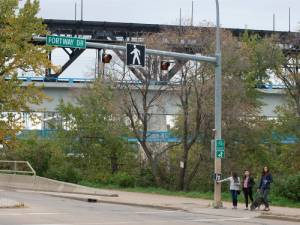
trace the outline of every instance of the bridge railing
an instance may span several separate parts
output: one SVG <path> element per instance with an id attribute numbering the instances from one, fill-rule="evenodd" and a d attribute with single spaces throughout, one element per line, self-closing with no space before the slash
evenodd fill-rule
<path id="1" fill-rule="evenodd" d="M 33 168 L 28 161 L 16 161 L 4 160 L 0 160 L 0 173 L 13 174 L 31 175 L 36 176 L 36 172 Z"/>
<path id="2" fill-rule="evenodd" d="M 146 141 L 155 143 L 159 142 L 172 143 L 178 143 L 181 141 L 181 137 L 178 136 L 173 134 L 172 132 L 168 130 L 164 131 L 160 130 L 151 130 L 147 132 Z M 30 130 L 25 130 L 25 128 L 18 136 L 18 138 L 26 138 L 30 137 L 31 134 L 34 134 L 42 138 L 55 138 L 55 133 L 58 131 L 53 129 Z M 291 135 L 287 135 L 283 136 L 275 133 L 272 136 L 273 141 L 277 141 L 281 143 L 282 144 L 294 144 L 298 142 L 298 138 L 295 136 Z M 137 143 L 139 140 L 135 137 L 122 137 L 130 143 Z M 262 142 L 265 143 L 269 143 L 263 140 Z M 142 134 L 142 131 L 139 133 Z"/>
<path id="3" fill-rule="evenodd" d="M 28 76 L 19 76 L 18 79 L 23 81 L 26 82 L 49 82 L 66 83 L 90 83 L 94 81 L 96 79 L 90 78 L 68 78 L 52 77 L 48 78 L 48 77 Z M 7 80 L 8 80 L 12 79 L 9 77 L 4 78 Z"/>
<path id="4" fill-rule="evenodd" d="M 72 78 L 64 77 L 66 78 L 58 77 L 48 77 L 28 76 L 19 76 L 18 79 L 23 81 L 26 82 L 45 82 L 66 83 L 91 83 L 95 81 L 95 79 L 93 78 Z M 267 84 L 260 84 L 256 86 L 256 88 L 263 89 L 283 89 L 286 87 L 282 84 L 271 84 L 265 83 Z M 153 80 L 149 82 L 152 85 L 179 85 L 182 83 L 179 81 L 162 81 Z M 142 85 L 142 82 L 139 80 L 118 80 L 114 82 L 117 83 L 121 85 Z M 9 77 L 4 78 L 7 80 L 12 79 Z"/>
<path id="5" fill-rule="evenodd" d="M 256 86 L 256 88 L 261 89 L 285 89 L 285 85 L 281 84 L 275 84 L 269 83 L 269 84 L 267 83 L 265 84 L 260 84 Z"/>

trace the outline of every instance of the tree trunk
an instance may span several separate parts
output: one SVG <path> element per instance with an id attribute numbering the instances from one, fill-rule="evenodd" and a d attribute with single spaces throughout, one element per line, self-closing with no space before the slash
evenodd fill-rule
<path id="1" fill-rule="evenodd" d="M 113 150 L 111 153 L 111 158 L 110 156 L 111 162 L 111 171 L 113 175 L 115 173 L 118 172 L 118 166 L 119 168 L 118 162 L 118 158 L 116 152 Z"/>
<path id="2" fill-rule="evenodd" d="M 186 171 L 187 171 L 188 154 L 188 150 L 186 145 L 184 143 L 183 148 L 183 155 L 180 163 L 179 180 L 179 190 L 181 191 L 185 190 Z M 183 162 L 183 166 L 182 164 Z"/>
<path id="3" fill-rule="evenodd" d="M 158 164 L 156 159 L 155 158 L 151 160 L 151 170 L 154 177 L 155 182 L 157 186 L 160 186 L 161 182 L 161 181 L 158 171 Z"/>

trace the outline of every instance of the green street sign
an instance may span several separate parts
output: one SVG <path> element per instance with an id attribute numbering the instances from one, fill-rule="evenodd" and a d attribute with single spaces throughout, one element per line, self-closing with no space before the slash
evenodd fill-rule
<path id="1" fill-rule="evenodd" d="M 216 153 L 216 158 L 225 158 L 225 151 L 223 151 L 217 150 Z"/>
<path id="2" fill-rule="evenodd" d="M 46 38 L 46 45 L 50 46 L 54 46 L 70 48 L 80 48 L 85 49 L 86 47 L 86 39 L 73 37 L 59 36 L 48 35 Z"/>
<path id="3" fill-rule="evenodd" d="M 217 150 L 221 151 L 225 151 L 225 143 L 224 139 L 218 139 L 220 140 L 216 140 L 216 146 L 215 144 L 216 148 L 216 151 L 219 151 Z"/>
<path id="4" fill-rule="evenodd" d="M 215 146 L 215 152 L 216 158 L 225 158 L 225 143 L 224 139 L 218 139 L 217 141 L 216 139 Z"/>

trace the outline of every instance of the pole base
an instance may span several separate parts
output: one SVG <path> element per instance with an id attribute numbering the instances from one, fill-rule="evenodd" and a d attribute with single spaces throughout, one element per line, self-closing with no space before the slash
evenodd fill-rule
<path id="1" fill-rule="evenodd" d="M 221 202 L 213 202 L 212 205 L 213 208 L 218 209 L 223 209 L 224 207 L 223 208 L 223 203 Z"/>

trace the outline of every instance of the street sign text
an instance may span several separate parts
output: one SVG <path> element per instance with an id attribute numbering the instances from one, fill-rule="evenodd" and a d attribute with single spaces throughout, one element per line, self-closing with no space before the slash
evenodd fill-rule
<path id="1" fill-rule="evenodd" d="M 80 38 L 70 37 L 62 36 L 58 36 L 48 35 L 46 39 L 46 44 L 50 46 L 54 46 L 70 48 L 81 48 L 85 49 L 86 47 L 86 39 Z"/>

